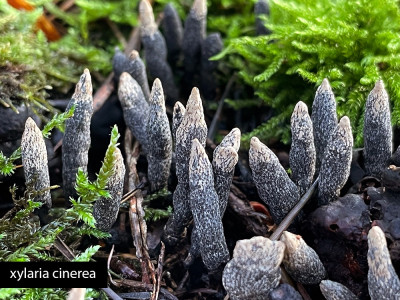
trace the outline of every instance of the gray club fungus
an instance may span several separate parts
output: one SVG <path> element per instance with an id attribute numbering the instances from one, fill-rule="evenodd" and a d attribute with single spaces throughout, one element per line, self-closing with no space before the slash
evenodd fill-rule
<path id="1" fill-rule="evenodd" d="M 67 112 L 74 104 L 75 106 L 74 115 L 65 121 L 65 131 L 63 141 L 62 161 L 63 165 L 62 171 L 63 177 L 63 187 L 65 199 L 76 196 L 75 184 L 76 182 L 76 175 L 79 168 L 80 168 L 85 172 L 87 171 L 88 157 L 88 151 L 91 143 L 90 134 L 90 124 L 93 111 L 93 105 L 91 76 L 88 69 L 85 69 L 76 86 L 75 91 L 66 109 Z"/>
<path id="2" fill-rule="evenodd" d="M 168 51 L 168 61 L 170 61 L 171 65 L 174 66 L 179 58 L 180 52 L 182 47 L 183 31 L 182 23 L 180 18 L 173 4 L 171 3 L 167 3 L 164 8 L 163 13 L 164 11 L 164 16 L 161 24 L 163 31 L 163 35 L 165 39 Z"/>
<path id="3" fill-rule="evenodd" d="M 214 179 L 214 184 L 212 188 L 216 191 L 218 198 L 220 218 L 222 219 L 226 209 L 229 194 L 234 172 L 234 168 L 238 161 L 238 156 L 237 152 L 240 146 L 240 138 L 241 134 L 239 128 L 233 128 L 229 134 L 225 136 L 221 143 L 215 149 L 213 153 L 213 159 L 212 163 Z M 184 262 L 187 264 L 191 264 L 194 258 L 198 257 L 200 254 L 200 246 L 198 233 L 195 226 L 192 231 L 191 246 L 187 260 Z"/>
<path id="4" fill-rule="evenodd" d="M 382 172 L 387 165 L 392 153 L 392 133 L 391 120 L 388 95 L 381 80 L 379 80 L 375 85 L 374 89 L 370 93 L 366 101 L 364 123 L 364 148 L 365 168 L 368 175 L 372 175 L 380 178 Z"/>
<path id="5" fill-rule="evenodd" d="M 52 202 L 49 188 L 50 184 L 46 146 L 42 133 L 33 119 L 29 117 L 26 121 L 25 125 L 25 129 L 22 136 L 21 145 L 21 150 L 22 162 L 24 169 L 25 181 L 27 185 L 33 184 L 35 191 L 43 191 L 33 199 L 36 201 L 41 202 L 49 208 L 52 206 Z M 42 190 L 47 189 L 46 192 Z"/>
<path id="6" fill-rule="evenodd" d="M 341 188 L 345 185 L 350 173 L 350 169 L 352 158 L 353 137 L 349 118 L 345 115 L 340 121 L 326 146 L 325 153 L 320 170 L 320 180 L 318 188 L 318 201 L 319 205 L 325 205 L 335 200 L 339 197 Z"/>
<path id="7" fill-rule="evenodd" d="M 118 96 L 122 106 L 125 123 L 132 133 L 142 146 L 145 150 L 147 145 L 146 128 L 145 123 L 146 125 L 149 113 L 149 105 L 144 96 L 141 88 L 139 84 L 127 72 L 123 72 L 120 77 L 118 93 Z"/>
<path id="8" fill-rule="evenodd" d="M 311 118 L 313 126 L 314 141 L 316 150 L 317 159 L 316 164 L 316 168 L 319 169 L 319 168 L 324 156 L 325 149 L 329 141 L 331 136 L 335 130 L 338 122 L 336 112 L 336 103 L 334 95 L 331 87 L 326 77 L 318 88 L 312 105 L 312 111 Z"/>
<path id="9" fill-rule="evenodd" d="M 292 179 L 297 186 L 299 187 L 300 195 L 304 194 L 311 185 L 314 177 L 316 160 L 316 152 L 314 144 L 313 127 L 310 117 L 308 113 L 308 109 L 305 103 L 300 100 L 296 105 L 292 114 L 291 120 L 292 142 L 289 157 L 289 162 L 292 173 Z"/>
<path id="10" fill-rule="evenodd" d="M 140 30 L 141 40 L 144 50 L 147 69 L 149 73 L 150 79 L 158 78 L 162 81 L 164 89 L 166 95 L 172 99 L 178 98 L 178 91 L 175 85 L 172 71 L 167 61 L 167 50 L 166 43 L 164 38 L 158 29 L 154 19 L 153 10 L 151 5 L 148 0 L 141 0 L 139 6 L 140 24 L 141 22 Z"/>
<path id="11" fill-rule="evenodd" d="M 368 252 L 367 256 L 369 269 L 368 274 L 368 288 L 370 296 L 372 300 L 397 299 L 400 293 L 400 281 L 392 264 L 387 246 L 385 235 L 381 228 L 377 226 L 373 226 L 368 233 Z"/>
<path id="12" fill-rule="evenodd" d="M 249 153 L 249 164 L 253 174 L 253 178 L 260 198 L 268 205 L 271 214 L 276 224 L 279 224 L 298 201 L 300 197 L 298 188 L 289 177 L 287 173 L 280 163 L 275 154 L 265 145 L 260 142 L 258 138 L 252 136 Z"/>
<path id="13" fill-rule="evenodd" d="M 283 259 L 285 246 L 281 241 L 272 241 L 267 238 L 258 236 L 247 240 L 239 240 L 236 244 L 233 254 L 233 257 L 225 266 L 222 279 L 223 284 L 231 300 L 240 299 L 258 299 L 262 300 L 267 299 L 269 292 L 278 286 L 281 278 L 281 274 L 280 265 Z"/>
<path id="14" fill-rule="evenodd" d="M 184 56 L 185 76 L 191 78 L 194 74 L 196 68 L 200 61 L 201 45 L 204 39 L 206 34 L 206 30 L 207 6 L 206 0 L 195 0 L 190 11 L 190 12 L 185 21 L 182 45 L 183 54 Z"/>
<path id="15" fill-rule="evenodd" d="M 172 133 L 175 144 L 176 142 L 176 132 L 182 121 L 186 111 L 185 107 L 183 106 L 181 102 L 177 101 L 176 102 L 173 109 L 172 126 Z"/>
<path id="16" fill-rule="evenodd" d="M 164 242 L 170 245 L 174 245 L 190 221 L 191 217 L 189 194 L 189 161 L 193 139 L 197 139 L 204 148 L 207 135 L 207 126 L 205 122 L 202 103 L 199 92 L 197 88 L 193 88 L 186 106 L 186 111 L 180 125 L 176 131 L 175 153 L 176 157 L 176 173 L 178 180 L 178 184 L 173 195 L 173 203 L 174 211 L 168 220 L 167 224 L 165 225 L 163 237 Z"/>
<path id="17" fill-rule="evenodd" d="M 150 97 L 150 106 L 149 115 L 146 128 L 146 137 L 150 146 L 147 149 L 148 171 L 148 178 L 150 182 L 151 190 L 154 191 L 161 189 L 167 186 L 172 156 L 172 137 L 168 118 L 166 112 L 163 90 L 160 80 L 156 79 L 153 84 Z"/>
<path id="18" fill-rule="evenodd" d="M 345 286 L 337 282 L 336 282 L 329 280 L 322 280 L 320 284 L 320 289 L 324 297 L 328 300 L 358 300 L 357 296 L 352 292 Z"/>
<path id="19" fill-rule="evenodd" d="M 124 180 L 125 176 L 125 167 L 122 155 L 119 149 L 117 147 L 113 154 L 114 161 L 113 162 L 113 170 L 111 175 L 108 181 L 107 188 L 110 194 L 111 198 L 105 198 L 103 197 L 97 200 L 94 204 L 93 211 L 93 215 L 96 221 L 96 227 L 103 231 L 109 231 L 116 220 L 118 216 L 119 208 L 123 193 Z"/>
<path id="20" fill-rule="evenodd" d="M 194 223 L 197 235 L 197 239 L 202 259 L 208 270 L 215 270 L 223 263 L 229 260 L 229 252 L 225 240 L 223 227 L 219 208 L 218 195 L 214 188 L 214 179 L 212 166 L 203 147 L 197 139 L 193 139 L 189 165 L 190 207 L 193 215 Z"/>
<path id="21" fill-rule="evenodd" d="M 293 234 L 287 231 L 284 231 L 280 239 L 285 245 L 285 252 L 283 262 L 286 270 L 294 280 L 302 284 L 312 285 L 313 284 L 318 284 L 325 278 L 327 274 L 325 269 L 316 252 L 304 242 L 301 236 Z"/>

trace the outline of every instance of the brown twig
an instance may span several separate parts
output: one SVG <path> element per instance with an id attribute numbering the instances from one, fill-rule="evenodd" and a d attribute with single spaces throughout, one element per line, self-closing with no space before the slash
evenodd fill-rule
<path id="1" fill-rule="evenodd" d="M 135 194 L 130 196 L 130 202 L 129 215 L 132 235 L 136 249 L 136 255 L 140 260 L 142 268 L 142 281 L 146 283 L 150 283 L 150 278 L 154 285 L 156 281 L 154 266 L 151 262 L 147 247 L 147 226 L 144 219 L 144 211 L 142 207 L 143 197 L 140 189 L 138 189 Z M 131 132 L 127 130 L 125 137 L 125 149 L 127 157 L 127 162 L 129 173 L 128 183 L 129 189 L 133 190 L 139 186 L 139 179 L 136 168 L 137 160 L 140 154 L 138 141 L 133 145 L 133 149 L 131 145 L 132 139 Z"/>
<path id="2" fill-rule="evenodd" d="M 156 284 L 154 284 L 153 292 L 151 298 L 151 300 L 157 300 L 158 298 L 159 293 L 161 284 L 163 269 L 163 264 L 165 252 L 165 246 L 163 242 L 161 242 L 161 249 L 160 254 L 158 260 L 157 270 L 156 272 L 157 276 L 157 280 Z"/>
<path id="3" fill-rule="evenodd" d="M 112 31 L 114 35 L 115 35 L 119 42 L 123 47 L 125 49 L 126 49 L 128 44 L 127 41 L 119 29 L 114 22 L 107 17 L 106 20 L 106 21 L 108 25 Z"/>
<path id="4" fill-rule="evenodd" d="M 307 191 L 301 198 L 298 202 L 289 212 L 279 225 L 274 232 L 270 237 L 270 240 L 278 240 L 283 232 L 284 231 L 288 228 L 293 221 L 300 212 L 301 210 L 312 196 L 317 187 L 319 181 L 319 177 L 317 177 L 317 178 L 312 185 Z"/>
<path id="5" fill-rule="evenodd" d="M 209 127 L 207 139 L 213 140 L 215 136 L 216 131 L 216 127 L 220 117 L 222 111 L 223 105 L 227 96 L 229 93 L 236 78 L 236 74 L 233 74 L 230 78 L 221 97 L 219 101 L 218 107 L 216 111 L 212 121 Z"/>

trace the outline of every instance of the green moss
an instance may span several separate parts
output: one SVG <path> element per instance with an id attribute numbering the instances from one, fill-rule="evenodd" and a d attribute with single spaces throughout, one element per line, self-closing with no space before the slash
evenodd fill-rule
<path id="1" fill-rule="evenodd" d="M 307 0 L 271 0 L 270 5 L 271 16 L 265 19 L 265 26 L 273 31 L 271 35 L 256 37 L 245 36 L 230 40 L 228 46 L 218 58 L 228 59 L 239 69 L 242 81 L 251 86 L 259 97 L 263 99 L 266 105 L 274 109 L 275 117 L 243 137 L 245 144 L 254 134 L 265 140 L 275 137 L 281 138 L 285 142 L 290 142 L 289 119 L 294 106 L 300 99 L 311 107 L 316 88 L 324 78 L 328 78 L 336 95 L 339 117 L 346 115 L 350 117 L 357 146 L 362 146 L 363 110 L 367 95 L 379 78 L 383 80 L 389 92 L 393 109 L 393 124 L 400 125 L 400 12 L 398 1 L 392 0 L 353 1 L 343 0 L 332 1 L 328 0 L 315 1 Z"/>

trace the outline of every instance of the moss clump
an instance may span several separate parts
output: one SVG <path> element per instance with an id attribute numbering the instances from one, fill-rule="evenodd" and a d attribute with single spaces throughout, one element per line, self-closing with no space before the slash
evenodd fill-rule
<path id="1" fill-rule="evenodd" d="M 288 122 L 295 103 L 301 100 L 311 106 L 315 88 L 324 78 L 328 78 L 336 96 L 339 116 L 349 115 L 355 132 L 357 146 L 362 145 L 363 112 L 367 95 L 379 78 L 383 80 L 391 97 L 393 115 L 392 120 L 395 125 L 400 125 L 400 12 L 398 1 L 392 0 L 366 0 L 356 1 L 340 0 L 336 1 L 322 0 L 317 2 L 309 0 L 270 0 L 270 17 L 265 17 L 265 26 L 272 31 L 271 35 L 252 37 L 246 36 L 230 40 L 228 47 L 217 58 L 229 58 L 240 72 L 244 82 L 253 87 L 256 94 L 264 100 L 265 104 L 274 109 L 276 115 L 243 138 L 246 143 L 254 134 L 266 140 L 277 136 L 285 142 L 289 142 L 290 138 Z"/>

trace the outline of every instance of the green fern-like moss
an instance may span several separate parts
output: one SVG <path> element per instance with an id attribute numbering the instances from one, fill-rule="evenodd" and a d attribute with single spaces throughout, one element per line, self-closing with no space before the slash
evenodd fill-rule
<path id="1" fill-rule="evenodd" d="M 357 146 L 362 146 L 363 110 L 367 95 L 379 78 L 383 80 L 391 98 L 394 125 L 400 125 L 400 14 L 398 1 L 392 0 L 353 1 L 343 0 L 334 1 L 326 0 L 317 1 L 305 0 L 270 0 L 270 17 L 265 17 L 265 26 L 272 31 L 271 35 L 252 37 L 246 36 L 231 40 L 228 46 L 217 58 L 227 57 L 240 71 L 241 76 L 245 83 L 253 87 L 256 95 L 262 98 L 267 106 L 272 107 L 276 115 L 265 124 L 260 125 L 254 132 L 244 135 L 244 143 L 248 142 L 252 135 L 257 135 L 265 140 L 275 137 L 281 138 L 285 142 L 289 142 L 289 120 L 293 106 L 301 99 L 311 107 L 316 88 L 324 78 L 328 78 L 336 96 L 339 117 L 345 115 L 350 117 Z"/>

